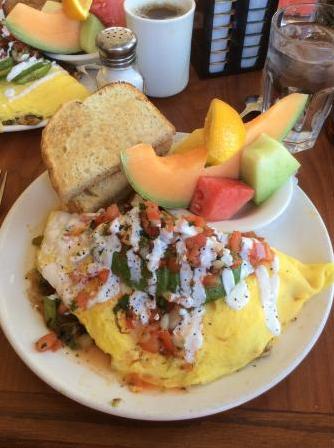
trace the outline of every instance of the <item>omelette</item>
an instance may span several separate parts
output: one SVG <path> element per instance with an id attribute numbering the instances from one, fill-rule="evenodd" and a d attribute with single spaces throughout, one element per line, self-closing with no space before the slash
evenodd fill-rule
<path id="1" fill-rule="evenodd" d="M 0 123 L 9 124 L 37 124 L 34 122 L 30 123 L 33 119 L 40 120 L 51 117 L 61 105 L 71 100 L 81 100 L 87 97 L 89 93 L 87 89 L 58 65 L 52 65 L 51 69 L 46 75 L 39 79 L 20 84 L 0 78 Z M 13 67 L 17 72 L 17 67 L 27 63 L 23 62 Z"/>
<path id="2" fill-rule="evenodd" d="M 201 217 L 191 215 L 173 217 L 153 203 L 136 198 L 132 203 L 121 208 L 114 204 L 96 213 L 72 214 L 62 211 L 54 211 L 49 216 L 37 258 L 37 269 L 55 291 L 51 298 L 59 301 L 66 310 L 76 316 L 100 349 L 111 356 L 111 368 L 128 383 L 134 385 L 148 384 L 166 388 L 184 387 L 207 383 L 238 370 L 263 354 L 269 346 L 280 335 L 286 324 L 297 316 L 306 301 L 334 282 L 334 263 L 306 265 L 274 249 L 262 238 L 251 232 L 247 233 L 233 232 L 229 234 L 210 228 Z"/>

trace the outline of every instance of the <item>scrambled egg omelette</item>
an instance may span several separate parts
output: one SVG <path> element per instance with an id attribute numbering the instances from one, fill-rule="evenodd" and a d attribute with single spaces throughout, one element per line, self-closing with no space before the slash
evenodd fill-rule
<path id="1" fill-rule="evenodd" d="M 38 269 L 55 291 L 49 299 L 61 304 L 63 312 L 74 313 L 100 349 L 111 356 L 112 368 L 131 384 L 150 384 L 168 388 L 207 383 L 241 368 L 262 354 L 281 332 L 283 327 L 298 314 L 305 302 L 334 281 L 334 263 L 306 265 L 271 248 L 265 240 L 252 233 L 242 234 L 238 232 L 226 234 L 208 227 L 203 219 L 192 215 L 175 218 L 160 209 L 153 203 L 139 200 L 121 210 L 115 205 L 97 213 L 71 214 L 60 211 L 51 212 L 38 255 Z M 52 342 L 43 339 L 41 349 L 51 349 L 61 335 L 55 334 Z"/>

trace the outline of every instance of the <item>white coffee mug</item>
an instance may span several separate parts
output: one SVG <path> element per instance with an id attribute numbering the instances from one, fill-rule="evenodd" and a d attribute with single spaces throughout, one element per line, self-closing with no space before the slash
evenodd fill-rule
<path id="1" fill-rule="evenodd" d="M 189 72 L 191 45 L 191 41 L 195 6 L 194 0 L 125 0 L 124 4 L 127 26 L 135 32 L 138 38 L 137 55 L 137 60 L 139 68 L 144 78 L 146 94 L 153 97 L 168 97 L 176 94 L 180 92 L 187 86 L 189 79 Z M 144 7 L 149 5 L 173 5 L 185 11 L 180 15 L 172 18 L 164 19 L 152 19 L 141 17 L 138 12 Z"/>

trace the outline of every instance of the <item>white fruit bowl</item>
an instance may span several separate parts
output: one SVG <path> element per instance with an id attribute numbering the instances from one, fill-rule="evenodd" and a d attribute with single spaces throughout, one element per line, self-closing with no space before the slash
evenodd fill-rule
<path id="1" fill-rule="evenodd" d="M 77 66 L 89 64 L 99 63 L 100 61 L 98 52 L 92 53 L 86 54 L 88 53 L 76 54 L 63 54 L 44 52 L 44 54 L 50 58 L 59 62 L 62 62 L 70 64 Z"/>

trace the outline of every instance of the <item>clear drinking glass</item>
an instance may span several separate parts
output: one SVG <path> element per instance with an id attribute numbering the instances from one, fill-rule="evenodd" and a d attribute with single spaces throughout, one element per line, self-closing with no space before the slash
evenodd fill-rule
<path id="1" fill-rule="evenodd" d="M 309 3 L 293 5 L 277 11 L 273 17 L 271 29 L 269 47 L 264 72 L 264 95 L 263 110 L 267 110 L 278 99 L 295 92 L 308 94 L 307 103 L 299 119 L 293 129 L 285 138 L 284 142 L 291 152 L 298 152 L 313 147 L 325 120 L 331 109 L 334 98 L 334 6 L 320 3 Z"/>

